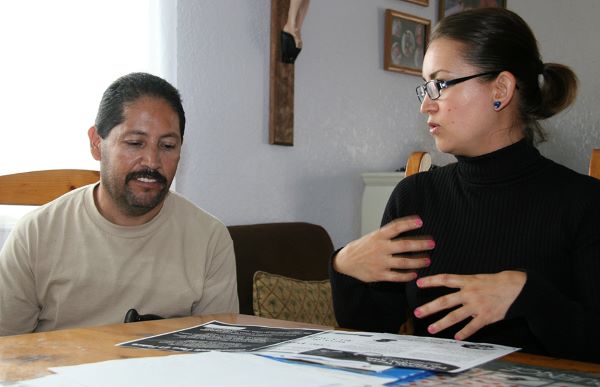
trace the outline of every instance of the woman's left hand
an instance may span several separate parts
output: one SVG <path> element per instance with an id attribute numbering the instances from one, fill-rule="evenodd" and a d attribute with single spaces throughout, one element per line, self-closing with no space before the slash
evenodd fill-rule
<path id="1" fill-rule="evenodd" d="M 503 319 L 512 304 L 520 293 L 527 279 L 526 273 L 519 271 L 505 271 L 494 274 L 460 275 L 442 274 L 419 278 L 416 285 L 420 288 L 440 287 L 441 286 L 459 289 L 458 291 L 438 298 L 415 309 L 414 314 L 417 318 L 423 318 L 440 311 L 459 306 L 459 307 L 428 327 L 428 333 L 435 334 L 472 316 L 471 321 L 455 335 L 455 340 L 464 340 L 485 326 Z"/>

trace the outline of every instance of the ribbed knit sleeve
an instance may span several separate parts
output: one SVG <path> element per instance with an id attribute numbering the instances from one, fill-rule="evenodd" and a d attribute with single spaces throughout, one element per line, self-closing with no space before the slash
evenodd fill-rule
<path id="1" fill-rule="evenodd" d="M 569 237 L 562 256 L 562 262 L 557 263 L 557 269 L 561 274 L 557 275 L 558 280 L 552 281 L 546 274 L 543 261 L 538 267 L 531 267 L 527 272 L 527 281 L 520 295 L 507 313 L 507 318 L 524 318 L 534 337 L 541 342 L 549 355 L 596 362 L 600 362 L 600 338 L 600 283 L 598 279 L 600 275 L 600 200 L 600 181 L 593 181 L 589 178 L 589 185 L 575 184 L 571 187 L 578 187 L 562 207 L 564 221 L 573 232 Z M 547 239 L 557 236 L 546 235 Z"/>
<path id="2" fill-rule="evenodd" d="M 402 284 L 388 283 L 382 283 L 368 284 L 335 271 L 330 264 L 330 275 L 332 286 L 334 308 L 337 322 L 341 327 L 360 330 L 393 333 L 398 333 L 400 327 L 406 318 L 406 302 Z"/>

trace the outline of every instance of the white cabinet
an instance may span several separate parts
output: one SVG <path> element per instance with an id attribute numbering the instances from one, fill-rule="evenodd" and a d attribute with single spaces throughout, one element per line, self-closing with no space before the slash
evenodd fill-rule
<path id="1" fill-rule="evenodd" d="M 371 173 L 365 173 L 361 174 L 365 185 L 362 199 L 361 210 L 361 236 L 379 228 L 381 223 L 382 215 L 388 200 L 393 190 L 400 180 L 405 177 L 405 172 L 373 172 Z"/>

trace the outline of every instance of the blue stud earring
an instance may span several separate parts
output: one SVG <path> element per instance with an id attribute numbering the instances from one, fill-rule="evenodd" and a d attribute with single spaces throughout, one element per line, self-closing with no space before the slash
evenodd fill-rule
<path id="1" fill-rule="evenodd" d="M 497 100 L 495 101 L 494 101 L 493 105 L 495 110 L 498 110 L 500 108 L 501 104 L 501 102 Z"/>

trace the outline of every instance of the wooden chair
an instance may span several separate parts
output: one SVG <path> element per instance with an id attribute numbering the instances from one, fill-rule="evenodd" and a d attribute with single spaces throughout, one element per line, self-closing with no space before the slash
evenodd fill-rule
<path id="1" fill-rule="evenodd" d="M 19 173 L 0 176 L 0 204 L 5 205 L 42 205 L 49 202 L 62 195 L 76 188 L 97 182 L 100 176 L 98 171 L 90 170 L 64 169 L 58 169 L 56 170 L 47 170 Z"/>
<path id="2" fill-rule="evenodd" d="M 589 175 L 598 179 L 600 179 L 600 148 L 597 148 L 592 150 L 589 167 Z"/>
<path id="3" fill-rule="evenodd" d="M 303 222 L 284 222 L 280 223 L 269 223 L 227 226 L 232 238 L 236 257 L 238 292 L 240 304 L 240 313 L 247 314 L 253 314 L 253 277 L 257 271 L 262 271 L 283 276 L 292 277 L 302 280 L 321 280 L 329 278 L 328 269 L 328 259 L 334 250 L 333 243 L 328 233 L 322 226 Z"/>
<path id="4" fill-rule="evenodd" d="M 410 154 L 406 164 L 405 171 L 405 176 L 409 176 L 416 173 L 426 171 L 430 169 L 431 165 L 431 156 L 427 152 L 421 151 L 417 151 Z"/>

